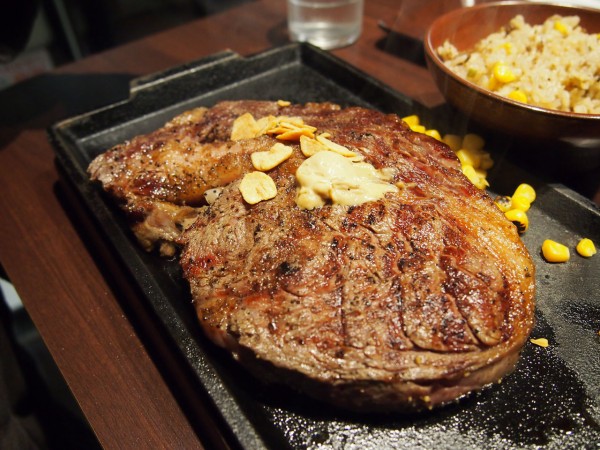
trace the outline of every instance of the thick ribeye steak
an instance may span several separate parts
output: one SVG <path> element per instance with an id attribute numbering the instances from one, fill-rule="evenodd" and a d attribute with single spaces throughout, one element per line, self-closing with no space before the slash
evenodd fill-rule
<path id="1" fill-rule="evenodd" d="M 226 348 L 248 369 L 336 404 L 361 411 L 405 410 L 427 408 L 448 402 L 502 378 L 513 369 L 534 322 L 534 265 L 516 230 L 485 192 L 476 188 L 465 178 L 453 151 L 437 140 L 411 131 L 397 116 L 357 107 L 342 109 L 330 104 L 283 107 L 274 102 L 226 102 L 176 118 L 164 128 L 113 149 L 92 164 L 92 174 L 143 223 L 152 209 L 187 208 L 189 223 L 176 225 L 170 238 L 158 232 L 159 239 L 182 244 L 181 263 L 191 289 L 200 324 L 213 341 Z M 270 148 L 278 139 L 268 135 L 237 141 L 229 141 L 233 120 L 248 111 L 257 119 L 268 114 L 298 116 L 321 132 L 329 133 L 329 139 L 363 156 L 375 169 L 390 169 L 399 191 L 374 201 L 348 206 L 329 203 L 311 210 L 298 208 L 296 171 L 305 158 L 293 141 L 294 155 L 267 173 L 277 185 L 277 197 L 251 205 L 245 202 L 239 190 L 240 176 L 253 170 L 250 153 Z M 204 204 L 200 194 L 220 186 L 220 195 L 209 205 Z M 162 174 L 162 160 L 173 165 Z"/>

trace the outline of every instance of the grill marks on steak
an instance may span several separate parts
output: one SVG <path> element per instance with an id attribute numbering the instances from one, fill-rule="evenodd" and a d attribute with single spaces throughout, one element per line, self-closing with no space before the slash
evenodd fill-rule
<path id="1" fill-rule="evenodd" d="M 353 207 L 330 205 L 309 212 L 295 207 L 296 184 L 293 175 L 300 162 L 296 156 L 270 172 L 279 190 L 277 198 L 254 205 L 244 204 L 235 182 L 227 186 L 214 204 L 203 209 L 194 225 L 181 236 L 185 245 L 181 261 L 203 327 L 214 341 L 230 349 L 241 362 L 280 381 L 283 376 L 288 382 L 345 407 L 366 410 L 381 410 L 428 407 L 446 402 L 501 378 L 512 369 L 533 324 L 534 266 L 513 225 L 507 221 L 489 197 L 467 182 L 451 150 L 432 139 L 410 132 L 397 118 L 354 107 L 309 123 L 332 134 L 331 140 L 360 151 L 376 168 L 396 167 L 396 180 L 407 185 L 399 194 Z"/>
<path id="2" fill-rule="evenodd" d="M 168 237 L 182 245 L 181 262 L 202 327 L 212 340 L 231 351 L 243 364 L 267 378 L 282 381 L 335 404 L 363 411 L 417 409 L 445 403 L 497 380 L 512 370 L 533 324 L 534 266 L 516 231 L 486 194 L 476 188 L 462 175 L 458 161 L 451 150 L 430 137 L 411 132 L 398 117 L 360 108 L 340 109 L 333 105 L 292 106 L 283 112 L 275 103 L 242 101 L 221 103 L 188 122 L 179 118 L 179 135 L 203 135 L 193 154 L 207 152 L 213 146 L 235 147 L 238 174 L 251 169 L 248 154 L 276 142 L 272 137 L 262 137 L 233 144 L 225 141 L 234 118 L 248 111 L 258 118 L 268 114 L 302 116 L 306 123 L 331 134 L 332 140 L 360 153 L 377 168 L 395 167 L 394 181 L 406 185 L 398 194 L 387 194 L 384 199 L 355 206 L 328 205 L 308 212 L 295 206 L 296 184 L 294 173 L 304 159 L 298 149 L 291 158 L 269 172 L 279 189 L 276 198 L 253 205 L 245 204 L 238 190 L 239 180 L 203 179 L 203 187 L 223 186 L 223 192 L 211 206 L 193 205 L 193 225 L 186 224 L 183 234 Z M 149 202 L 185 209 L 187 202 L 150 192 L 128 193 L 131 178 L 116 178 L 104 187 L 123 192 L 128 206 Z M 158 133 L 115 149 L 115 153 L 138 152 L 145 141 L 152 141 Z M 198 173 L 226 160 L 195 155 Z M 153 214 L 143 215 L 145 224 Z"/>
<path id="3" fill-rule="evenodd" d="M 90 164 L 88 170 L 91 179 L 99 181 L 107 192 L 118 201 L 132 223 L 132 228 L 140 243 L 149 250 L 160 244 L 162 253 L 175 254 L 174 243 L 181 231 L 189 226 L 197 214 L 197 208 L 205 204 L 204 193 L 209 189 L 222 187 L 235 180 L 253 168 L 249 156 L 252 152 L 268 150 L 273 144 L 273 138 L 266 137 L 250 140 L 234 142 L 229 140 L 233 120 L 247 111 L 258 117 L 273 115 L 303 116 L 308 119 L 338 112 L 339 107 L 330 103 L 282 106 L 274 102 L 223 102 L 210 109 L 200 107 L 179 115 L 154 132 L 135 137 L 97 156 Z"/>

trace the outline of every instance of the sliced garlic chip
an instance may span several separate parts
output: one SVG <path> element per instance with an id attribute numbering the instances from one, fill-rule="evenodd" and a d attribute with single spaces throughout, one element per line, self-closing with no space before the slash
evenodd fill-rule
<path id="1" fill-rule="evenodd" d="M 251 113 L 246 113 L 238 117 L 237 117 L 233 123 L 231 134 L 231 140 L 235 141 L 245 139 L 250 139 L 255 137 L 257 132 L 257 123 Z"/>
<path id="2" fill-rule="evenodd" d="M 245 201 L 250 204 L 255 204 L 260 202 L 260 201 L 272 199 L 277 195 L 277 188 L 272 178 L 263 172 L 258 171 L 254 171 L 245 175 L 239 185 L 239 189 Z"/>
<path id="3" fill-rule="evenodd" d="M 317 135 L 316 138 L 317 141 L 322 144 L 329 150 L 339 154 L 346 157 L 353 157 L 357 155 L 356 153 L 343 146 L 336 143 L 328 139 L 329 135 L 328 133 L 322 133 L 324 134 Z"/>
<path id="4" fill-rule="evenodd" d="M 262 171 L 267 171 L 277 166 L 290 157 L 293 152 L 293 148 L 281 143 L 277 143 L 268 151 L 261 151 L 252 153 L 250 158 L 255 169 Z"/>
<path id="5" fill-rule="evenodd" d="M 326 146 L 318 141 L 307 136 L 300 136 L 300 149 L 304 156 L 309 157 L 315 154 L 320 151 L 329 150 Z"/>

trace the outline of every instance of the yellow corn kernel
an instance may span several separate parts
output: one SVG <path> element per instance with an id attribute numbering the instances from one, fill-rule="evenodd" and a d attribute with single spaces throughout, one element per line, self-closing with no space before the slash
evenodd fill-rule
<path id="1" fill-rule="evenodd" d="M 518 233 L 521 234 L 527 231 L 529 225 L 529 221 L 526 212 L 516 209 L 511 209 L 505 212 L 505 217 L 514 224 L 517 228 Z"/>
<path id="2" fill-rule="evenodd" d="M 563 36 L 567 36 L 569 33 L 569 28 L 562 22 L 557 20 L 557 21 L 554 22 L 554 29 L 560 32 Z"/>
<path id="3" fill-rule="evenodd" d="M 462 166 L 462 171 L 465 176 L 470 180 L 473 185 L 480 189 L 485 189 L 489 185 L 485 177 L 482 177 L 480 173 L 478 173 L 474 167 L 470 165 L 466 164 Z"/>
<path id="4" fill-rule="evenodd" d="M 495 203 L 499 208 L 502 212 L 506 212 L 512 209 L 512 201 L 511 197 L 507 196 L 499 196 L 494 199 Z"/>
<path id="5" fill-rule="evenodd" d="M 272 178 L 263 172 L 255 171 L 246 174 L 242 179 L 239 186 L 239 189 L 245 201 L 250 204 L 255 204 L 260 202 L 260 201 L 272 199 L 277 195 L 277 188 Z"/>
<path id="6" fill-rule="evenodd" d="M 528 103 L 528 99 L 526 95 L 523 91 L 519 90 L 514 90 L 508 94 L 508 98 L 509 98 L 516 101 L 527 104 Z"/>
<path id="7" fill-rule="evenodd" d="M 570 253 L 568 247 L 555 241 L 546 238 L 542 245 L 542 254 L 546 260 L 546 261 L 559 263 L 568 261 L 570 258 Z"/>
<path id="8" fill-rule="evenodd" d="M 433 129 L 428 129 L 423 133 L 434 138 L 440 141 L 442 140 L 440 133 L 437 130 Z"/>
<path id="9" fill-rule="evenodd" d="M 510 42 L 506 42 L 500 46 L 505 50 L 505 51 L 507 55 L 510 55 L 512 52 L 513 48 L 513 44 Z"/>
<path id="10" fill-rule="evenodd" d="M 463 174 L 474 184 L 477 178 L 477 175 L 473 166 L 468 164 L 462 164 L 461 167 Z"/>
<path id="11" fill-rule="evenodd" d="M 541 338 L 533 339 L 534 338 L 530 339 L 530 341 L 532 344 L 537 345 L 544 348 L 548 347 L 549 343 L 547 339 L 545 338 Z"/>
<path id="12" fill-rule="evenodd" d="M 530 185 L 526 183 L 522 183 L 516 188 L 514 194 L 513 192 L 513 197 L 523 197 L 527 199 L 531 203 L 535 202 L 536 196 L 536 192 L 534 188 Z"/>
<path id="13" fill-rule="evenodd" d="M 480 163 L 480 156 L 476 152 L 472 152 L 465 149 L 461 149 L 456 152 L 456 156 L 457 156 L 462 165 L 470 165 L 474 167 L 474 168 L 479 167 Z"/>
<path id="14" fill-rule="evenodd" d="M 482 150 L 485 144 L 484 139 L 480 136 L 476 134 L 472 133 L 467 133 L 463 138 L 462 145 L 461 147 L 467 150 L 472 151 L 477 151 Z"/>
<path id="15" fill-rule="evenodd" d="M 518 196 L 513 196 L 512 198 L 511 205 L 512 203 L 512 208 L 520 210 L 524 212 L 526 212 L 530 209 L 531 203 L 528 198 L 522 195 L 516 195 Z"/>
<path id="16" fill-rule="evenodd" d="M 267 171 L 272 169 L 280 164 L 291 156 L 293 152 L 293 148 L 281 143 L 274 144 L 269 151 L 259 151 L 251 154 L 251 160 L 255 169 L 262 171 Z"/>
<path id="17" fill-rule="evenodd" d="M 418 116 L 416 115 L 408 115 L 410 116 L 403 117 L 402 120 L 410 127 L 417 125 L 420 125 L 420 120 Z"/>
<path id="18" fill-rule="evenodd" d="M 425 133 L 426 129 L 423 125 L 411 125 L 410 127 L 412 131 L 420 133 Z"/>
<path id="19" fill-rule="evenodd" d="M 487 173 L 485 170 L 475 169 L 475 173 L 479 178 L 479 179 L 475 185 L 476 186 L 480 189 L 484 189 L 490 185 L 487 180 Z"/>
<path id="20" fill-rule="evenodd" d="M 578 254 L 584 257 L 590 257 L 597 253 L 597 251 L 593 242 L 593 241 L 587 238 L 585 238 L 580 240 L 576 247 Z"/>
<path id="21" fill-rule="evenodd" d="M 504 83 L 508 83 L 515 80 L 516 78 L 515 74 L 512 71 L 505 63 L 501 62 L 497 62 L 493 67 L 492 72 L 494 78 L 499 82 Z"/>
<path id="22" fill-rule="evenodd" d="M 443 138 L 443 142 L 447 144 L 454 152 L 456 152 L 461 148 L 463 139 L 460 136 L 451 134 L 446 134 Z"/>

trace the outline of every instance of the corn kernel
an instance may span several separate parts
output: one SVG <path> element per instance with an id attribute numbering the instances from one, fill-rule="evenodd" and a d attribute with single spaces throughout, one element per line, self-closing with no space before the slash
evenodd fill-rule
<path id="1" fill-rule="evenodd" d="M 576 247 L 578 254 L 584 257 L 590 257 L 597 253 L 594 243 L 589 238 L 585 238 L 580 240 Z"/>
<path id="2" fill-rule="evenodd" d="M 507 42 L 503 44 L 501 46 L 505 51 L 507 55 L 510 55 L 512 53 L 513 49 L 513 45 L 511 42 Z"/>
<path id="3" fill-rule="evenodd" d="M 471 151 L 477 151 L 482 150 L 485 144 L 484 139 L 480 136 L 473 133 L 469 133 L 464 136 L 462 143 L 462 148 Z"/>
<path id="4" fill-rule="evenodd" d="M 461 149 L 456 152 L 456 156 L 457 156 L 462 165 L 470 165 L 474 167 L 474 168 L 479 167 L 480 159 L 479 155 L 475 152 L 471 152 L 465 149 Z"/>
<path id="5" fill-rule="evenodd" d="M 511 205 L 512 203 L 512 208 L 520 210 L 524 212 L 526 212 L 530 209 L 531 203 L 528 198 L 522 195 L 516 195 L 518 196 L 513 196 L 512 198 Z"/>
<path id="6" fill-rule="evenodd" d="M 433 129 L 430 129 L 426 130 L 425 133 L 423 133 L 434 138 L 440 141 L 442 140 L 440 133 L 437 130 Z"/>
<path id="7" fill-rule="evenodd" d="M 493 67 L 492 72 L 495 79 L 499 82 L 504 83 L 508 83 L 515 80 L 516 77 L 510 68 L 504 63 L 498 61 Z"/>
<path id="8" fill-rule="evenodd" d="M 407 116 L 402 118 L 402 119 L 405 123 L 411 127 L 415 125 L 420 125 L 420 120 L 418 116 L 419 115 L 411 115 Z"/>
<path id="9" fill-rule="evenodd" d="M 485 188 L 489 187 L 489 183 L 485 177 L 480 177 L 478 181 L 475 185 L 478 188 L 482 190 L 486 189 Z"/>
<path id="10" fill-rule="evenodd" d="M 475 171 L 478 176 L 482 179 L 483 179 L 487 187 L 488 186 L 489 186 L 486 179 L 487 177 L 487 171 L 479 168 L 475 168 Z"/>
<path id="11" fill-rule="evenodd" d="M 528 100 L 527 96 L 526 95 L 523 91 L 519 90 L 514 90 L 508 94 L 508 98 L 509 98 L 516 101 L 527 104 Z"/>
<path id="12" fill-rule="evenodd" d="M 255 171 L 246 174 L 242 179 L 239 186 L 239 189 L 245 201 L 250 204 L 255 204 L 260 202 L 260 201 L 272 199 L 277 195 L 277 188 L 272 178 L 263 172 Z"/>
<path id="13" fill-rule="evenodd" d="M 562 22 L 557 20 L 557 21 L 554 22 L 554 29 L 560 32 L 563 36 L 567 36 L 569 33 L 569 28 Z"/>
<path id="14" fill-rule="evenodd" d="M 443 138 L 443 142 L 447 144 L 454 152 L 456 152 L 461 148 L 462 144 L 462 139 L 460 136 L 451 134 L 446 134 Z"/>
<path id="15" fill-rule="evenodd" d="M 291 156 L 293 152 L 293 148 L 281 143 L 274 144 L 269 151 L 258 151 L 251 154 L 251 160 L 255 169 L 262 171 L 267 171 L 272 169 L 280 164 Z"/>
<path id="16" fill-rule="evenodd" d="M 411 125 L 410 127 L 412 131 L 420 133 L 424 133 L 426 130 L 426 128 L 422 125 L 418 125 L 419 124 L 415 125 Z"/>
<path id="17" fill-rule="evenodd" d="M 544 348 L 548 347 L 549 343 L 547 339 L 545 338 L 541 338 L 533 339 L 534 338 L 530 339 L 530 341 L 532 344 L 537 345 Z"/>
<path id="18" fill-rule="evenodd" d="M 568 261 L 570 258 L 570 253 L 568 247 L 555 241 L 546 238 L 542 245 L 542 253 L 545 259 L 549 262 L 554 262 L 559 263 Z"/>
<path id="19" fill-rule="evenodd" d="M 527 231 L 529 225 L 529 221 L 526 212 L 516 209 L 511 209 L 505 212 L 505 217 L 514 224 L 517 228 L 518 233 L 521 234 Z"/>
<path id="20" fill-rule="evenodd" d="M 478 173 L 474 167 L 468 164 L 466 164 L 461 166 L 463 174 L 470 180 L 473 185 L 480 189 L 485 189 L 489 185 L 484 177 L 482 178 L 480 173 Z"/>
<path id="21" fill-rule="evenodd" d="M 494 199 L 495 203 L 499 208 L 502 212 L 506 212 L 510 210 L 512 207 L 512 201 L 511 197 L 507 196 L 499 196 Z"/>
<path id="22" fill-rule="evenodd" d="M 513 197 L 518 197 L 520 196 L 525 198 L 529 200 L 530 204 L 534 202 L 536 198 L 536 192 L 534 188 L 530 185 L 525 183 L 522 183 L 516 188 L 514 194 L 513 192 Z"/>

